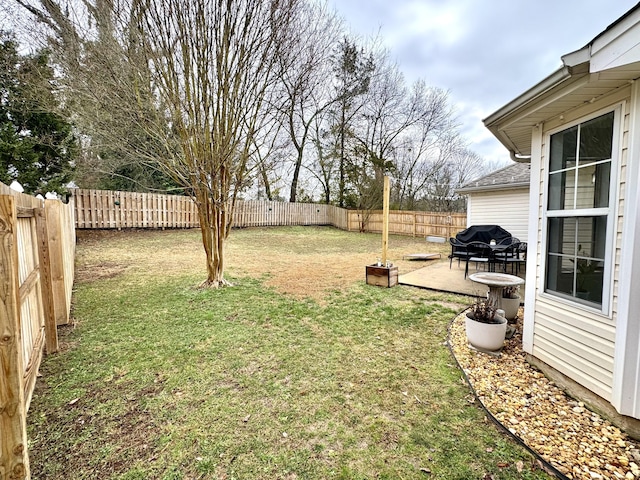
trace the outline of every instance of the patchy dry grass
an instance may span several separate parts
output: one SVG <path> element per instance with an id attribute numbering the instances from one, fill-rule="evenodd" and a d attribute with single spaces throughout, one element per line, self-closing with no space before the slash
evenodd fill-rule
<path id="1" fill-rule="evenodd" d="M 227 273 L 236 278 L 250 277 L 263 279 L 266 286 L 275 288 L 280 292 L 299 298 L 311 298 L 321 301 L 327 294 L 363 280 L 365 265 L 374 263 L 381 254 L 381 238 L 379 234 L 357 234 L 344 232 L 330 227 L 290 227 L 286 228 L 263 228 L 234 230 L 227 248 Z M 205 276 L 203 251 L 198 231 L 194 230 L 176 231 L 138 231 L 134 232 L 120 231 L 78 231 L 81 247 L 78 251 L 79 281 L 88 281 L 110 276 L 124 270 L 134 275 L 145 277 L 195 275 Z M 402 274 L 424 266 L 424 262 L 406 261 L 401 258 L 410 253 L 430 252 L 442 253 L 443 259 L 449 251 L 448 244 L 426 243 L 423 238 L 391 236 L 388 257 L 399 269 Z"/>
<path id="2" fill-rule="evenodd" d="M 234 231 L 228 252 L 230 277 L 236 286 L 219 290 L 194 289 L 204 275 L 198 231 L 94 233 L 80 236 L 74 317 L 77 326 L 63 330 L 64 351 L 46 358 L 28 419 L 33 478 L 44 479 L 173 479 L 220 478 L 263 479 L 389 478 L 488 479 L 547 478 L 528 454 L 497 431 L 474 404 L 444 343 L 448 323 L 462 307 L 463 298 L 406 287 L 383 289 L 364 285 L 364 265 L 378 257 L 379 236 L 344 233 L 330 228 L 279 228 Z M 393 238 L 390 259 L 426 250 L 423 239 Z M 402 272 L 422 265 L 397 261 Z"/>

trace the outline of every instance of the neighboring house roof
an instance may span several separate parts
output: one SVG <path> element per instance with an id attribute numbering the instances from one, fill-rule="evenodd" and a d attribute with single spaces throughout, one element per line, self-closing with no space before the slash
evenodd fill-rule
<path id="1" fill-rule="evenodd" d="M 594 103 L 602 96 L 637 79 L 640 75 L 640 39 L 634 29 L 640 22 L 640 2 L 581 49 L 562 56 L 563 66 L 533 87 L 485 119 L 484 124 L 510 152 L 513 160 L 526 162 L 531 155 L 531 133 L 533 128 L 552 118 L 557 118 L 586 103 Z M 565 92 L 560 102 L 558 95 L 561 90 Z"/>
<path id="2" fill-rule="evenodd" d="M 481 191 L 500 190 L 528 187 L 530 182 L 530 164 L 519 163 L 515 163 L 467 183 L 460 188 L 456 190 L 456 193 L 465 194 Z"/>

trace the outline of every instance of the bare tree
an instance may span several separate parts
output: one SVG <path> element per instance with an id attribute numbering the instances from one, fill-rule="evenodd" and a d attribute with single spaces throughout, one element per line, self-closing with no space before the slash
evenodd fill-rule
<path id="1" fill-rule="evenodd" d="M 416 82 L 410 89 L 405 86 L 404 79 L 396 64 L 389 61 L 387 52 L 382 52 L 376 60 L 377 70 L 371 81 L 364 106 L 359 116 L 354 135 L 358 144 L 357 150 L 363 158 L 366 169 L 360 169 L 357 174 L 371 177 L 367 183 L 372 185 L 375 192 L 381 190 L 383 174 L 392 173 L 397 177 L 399 186 L 404 189 L 411 188 L 414 178 L 396 176 L 408 165 L 402 165 L 411 157 L 407 154 L 412 151 L 414 161 L 424 160 L 431 144 L 436 143 L 443 133 L 455 127 L 452 122 L 451 111 L 447 104 L 446 95 L 436 89 L 430 89 L 421 81 Z M 409 174 L 416 174 L 416 169 L 409 166 Z M 374 202 L 372 208 L 381 207 Z"/>
<path id="2" fill-rule="evenodd" d="M 246 187 L 249 159 L 255 147 L 255 136 L 269 110 L 264 100 L 280 75 L 278 58 L 291 47 L 295 35 L 294 27 L 299 21 L 301 0 L 83 0 L 86 11 L 81 14 L 68 14 L 53 0 L 41 0 L 40 5 L 27 4 L 25 0 L 16 0 L 52 30 L 62 48 L 61 54 L 80 52 L 64 64 L 70 97 L 80 98 L 79 113 L 89 132 L 99 132 L 103 142 L 131 149 L 143 161 L 157 164 L 192 196 L 197 204 L 207 268 L 207 278 L 204 284 L 216 287 L 224 284 L 224 246 L 229 234 L 237 195 Z M 74 48 L 81 41 L 82 49 Z"/>
<path id="3" fill-rule="evenodd" d="M 376 46 L 376 39 L 364 47 L 349 37 L 336 42 L 343 25 L 324 5 L 303 0 L 136 0 L 12 0 L 47 28 L 51 46 L 57 51 L 67 106 L 76 112 L 75 122 L 83 129 L 86 172 L 128 172 L 129 166 L 161 167 L 200 206 L 210 285 L 224 283 L 223 249 L 236 199 L 240 194 L 278 198 L 287 190 L 291 202 L 305 191 L 310 200 L 318 190 L 324 202 L 367 209 L 376 208 L 380 202 L 381 181 L 384 172 L 394 176 L 392 202 L 399 208 L 445 208 L 455 196 L 443 187 L 459 185 L 461 176 L 476 171 L 471 153 L 460 136 L 446 93 L 419 81 L 407 88 L 397 67 Z"/>
<path id="4" fill-rule="evenodd" d="M 299 180 L 311 127 L 315 119 L 336 100 L 331 91 L 331 54 L 335 44 L 335 39 L 339 37 L 342 25 L 335 13 L 330 11 L 326 4 L 309 3 L 305 7 L 305 14 L 300 16 L 296 29 L 298 33 L 296 44 L 280 56 L 281 68 L 281 102 L 278 107 L 282 115 L 284 129 L 295 152 L 289 199 L 290 203 L 296 201 Z"/>
<path id="5" fill-rule="evenodd" d="M 465 200 L 454 191 L 486 170 L 486 166 L 480 156 L 459 143 L 454 143 L 447 144 L 447 148 L 443 149 L 433 167 L 431 174 L 431 180 L 424 189 L 421 204 L 430 211 L 448 212 L 465 211 Z"/>
<path id="6" fill-rule="evenodd" d="M 155 0 L 141 10 L 140 31 L 157 79 L 157 88 L 182 147 L 180 154 L 171 157 L 162 164 L 179 182 L 191 188 L 198 207 L 203 242 L 207 258 L 207 284 L 217 286 L 224 283 L 224 243 L 229 234 L 237 195 L 244 181 L 255 135 L 265 112 L 264 98 L 279 73 L 277 59 L 289 46 L 292 35 L 291 26 L 299 13 L 297 0 L 241 0 L 211 1 Z"/>
<path id="7" fill-rule="evenodd" d="M 426 114 L 418 110 L 415 97 L 409 98 L 403 77 L 396 64 L 389 61 L 387 52 L 382 52 L 375 61 L 377 67 L 375 73 L 372 77 L 365 101 L 358 117 L 358 125 L 354 132 L 354 136 L 361 152 L 371 160 L 376 179 L 381 179 L 384 172 L 391 166 L 389 162 L 394 155 L 398 137 L 404 133 L 419 120 L 420 116 Z"/>
<path id="8" fill-rule="evenodd" d="M 274 200 L 274 182 L 277 183 L 280 178 L 278 171 L 278 167 L 283 163 L 287 153 L 287 148 L 279 134 L 281 125 L 279 121 L 275 120 L 263 126 L 255 136 L 253 140 L 254 146 L 254 152 L 251 159 L 253 166 L 251 169 L 256 179 L 257 197 L 259 199 L 265 198 L 270 201 Z"/>
<path id="9" fill-rule="evenodd" d="M 322 201 L 327 204 L 330 204 L 332 198 L 331 194 L 335 187 L 335 183 L 334 179 L 337 168 L 336 158 L 332 153 L 331 147 L 326 144 L 326 140 L 327 132 L 325 126 L 325 120 L 324 116 L 328 112 L 323 112 L 324 115 L 318 115 L 314 117 L 311 132 L 311 139 L 315 156 L 314 160 L 307 168 L 311 175 L 317 180 L 321 187 L 322 191 Z"/>
<path id="10" fill-rule="evenodd" d="M 449 157 L 449 152 L 460 146 L 460 139 L 452 109 L 448 102 L 448 94 L 440 89 L 427 87 L 423 82 L 419 81 L 414 85 L 412 95 L 414 104 L 418 105 L 417 110 L 421 112 L 417 122 L 401 135 L 401 142 L 396 151 L 394 176 L 396 179 L 393 200 L 399 208 L 414 209 L 418 208 L 418 200 L 423 197 L 429 184 L 435 181 L 437 171 Z"/>

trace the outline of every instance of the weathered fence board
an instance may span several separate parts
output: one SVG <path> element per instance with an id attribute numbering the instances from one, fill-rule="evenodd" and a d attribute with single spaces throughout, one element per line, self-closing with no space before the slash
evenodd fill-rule
<path id="1" fill-rule="evenodd" d="M 45 330 L 45 348 L 48 353 L 56 352 L 58 348 L 57 325 L 56 320 L 52 281 L 51 276 L 51 256 L 48 244 L 48 236 L 47 221 L 44 208 L 38 208 L 36 211 L 36 218 L 37 238 L 41 277 L 42 299 Z"/>
<path id="2" fill-rule="evenodd" d="M 332 212 L 335 207 L 328 205 L 320 204 L 298 203 L 263 201 L 237 201 L 234 214 L 233 227 L 283 226 L 308 225 L 332 225 Z"/>
<path id="3" fill-rule="evenodd" d="M 25 270 L 19 267 L 18 258 L 19 243 L 18 238 L 18 223 L 16 199 L 9 195 L 0 195 L 0 270 L 3 274 L 0 286 L 0 366 L 3 375 L 0 381 L 0 470 L 5 478 L 23 478 L 29 476 L 29 470 L 27 450 L 26 415 L 24 384 L 25 361 L 23 341 L 20 322 L 21 309 L 20 290 L 20 276 Z"/>
<path id="4" fill-rule="evenodd" d="M 71 297 L 75 248 L 74 208 L 57 200 L 42 201 L 13 191 L 0 182 L 0 368 L 2 372 L 0 379 L 0 478 L 30 478 L 26 432 L 26 417 L 45 346 L 47 352 L 55 352 L 57 348 L 56 318 L 68 319 Z"/>
<path id="5" fill-rule="evenodd" d="M 56 325 L 68 324 L 74 274 L 75 244 L 75 230 L 74 209 L 56 200 L 45 200 L 45 214 L 47 225 L 48 248 L 50 253 L 50 269 L 53 297 L 53 302 L 55 306 Z"/>

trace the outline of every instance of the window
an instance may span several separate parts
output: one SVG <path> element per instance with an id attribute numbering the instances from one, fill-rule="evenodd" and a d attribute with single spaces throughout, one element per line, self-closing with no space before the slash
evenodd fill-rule
<path id="1" fill-rule="evenodd" d="M 608 243 L 612 226 L 611 172 L 614 147 L 614 128 L 615 112 L 609 112 L 550 136 L 548 182 L 546 265 L 545 291 L 594 307 L 603 308 L 603 295 L 608 284 L 606 280 Z"/>

